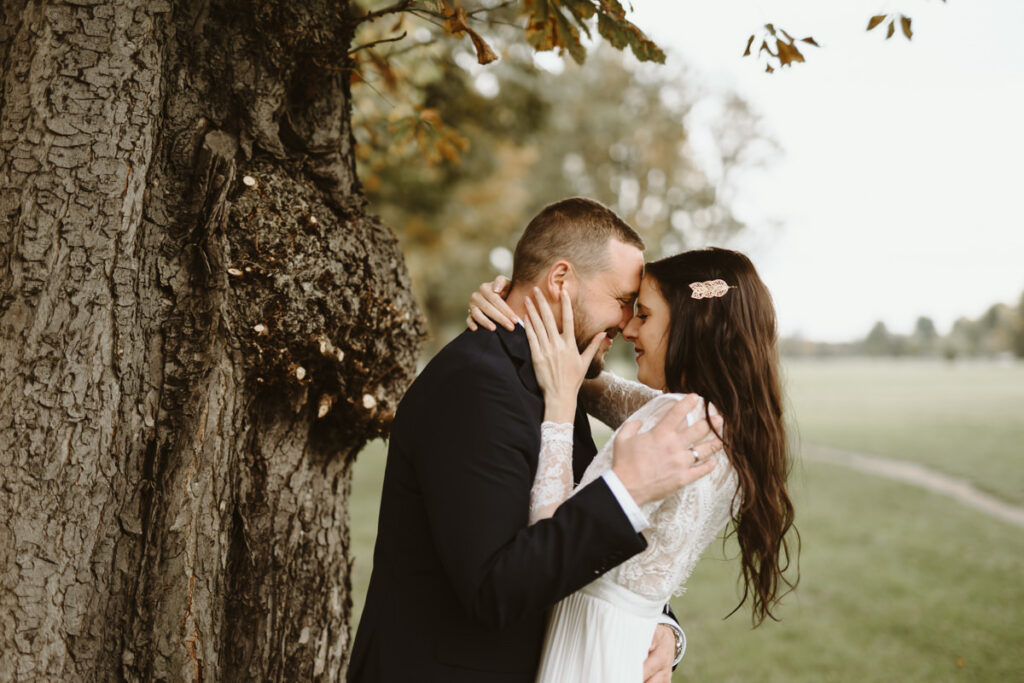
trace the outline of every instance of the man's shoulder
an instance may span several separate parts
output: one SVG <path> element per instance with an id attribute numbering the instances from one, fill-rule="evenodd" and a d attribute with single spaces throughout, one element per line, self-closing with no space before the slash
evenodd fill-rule
<path id="1" fill-rule="evenodd" d="M 503 346 L 497 333 L 481 329 L 477 331 L 466 330 L 442 348 L 428 363 L 424 370 L 424 374 L 445 371 L 472 370 L 486 372 L 514 372 L 514 364 Z"/>
<path id="2" fill-rule="evenodd" d="M 447 344 L 428 362 L 403 397 L 396 414 L 396 424 L 402 424 L 411 417 L 444 420 L 453 414 L 463 415 L 481 410 L 499 410 L 495 414 L 529 414 L 523 403 L 529 393 L 520 379 L 517 364 L 496 333 L 481 330 L 476 332 L 466 331 Z"/>
<path id="3" fill-rule="evenodd" d="M 433 401 L 437 395 L 468 397 L 483 392 L 490 394 L 488 388 L 496 386 L 510 387 L 517 385 L 515 363 L 504 348 L 497 334 L 484 330 L 473 332 L 467 330 L 443 347 L 427 364 L 419 374 L 406 394 L 406 399 Z"/>

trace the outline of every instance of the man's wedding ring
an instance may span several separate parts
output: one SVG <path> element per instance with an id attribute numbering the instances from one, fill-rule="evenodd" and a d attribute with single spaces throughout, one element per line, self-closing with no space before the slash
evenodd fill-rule
<path id="1" fill-rule="evenodd" d="M 699 460 L 699 456 L 698 452 L 696 448 L 692 448 L 691 451 L 693 458 L 694 464 L 695 464 L 700 461 Z"/>

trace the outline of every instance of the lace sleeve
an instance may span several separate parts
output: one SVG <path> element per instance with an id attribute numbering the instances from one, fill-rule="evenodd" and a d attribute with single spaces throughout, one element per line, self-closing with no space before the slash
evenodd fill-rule
<path id="1" fill-rule="evenodd" d="M 533 524 L 537 521 L 551 516 L 561 503 L 570 496 L 573 486 L 572 458 L 574 425 L 570 423 L 557 423 L 546 421 L 541 424 L 541 447 L 537 470 L 530 494 L 529 524 Z"/>
<path id="2" fill-rule="evenodd" d="M 580 393 L 580 402 L 586 412 L 614 429 L 618 428 L 631 415 L 662 393 L 638 382 L 630 381 L 608 372 L 602 372 L 597 378 L 585 381 Z"/>

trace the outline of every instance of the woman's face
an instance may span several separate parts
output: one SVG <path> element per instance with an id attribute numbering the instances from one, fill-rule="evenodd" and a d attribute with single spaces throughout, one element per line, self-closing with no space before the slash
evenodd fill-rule
<path id="1" fill-rule="evenodd" d="M 663 297 L 653 277 L 645 275 L 642 280 L 638 295 L 636 313 L 623 331 L 624 338 L 634 344 L 638 369 L 638 381 L 659 390 L 666 390 L 665 361 L 670 321 L 670 313 L 667 301 Z"/>

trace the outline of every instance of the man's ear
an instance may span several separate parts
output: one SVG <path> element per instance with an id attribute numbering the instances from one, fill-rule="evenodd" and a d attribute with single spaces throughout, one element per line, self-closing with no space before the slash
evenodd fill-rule
<path id="1" fill-rule="evenodd" d="M 554 303 L 559 301 L 562 288 L 575 282 L 575 273 L 571 264 L 565 260 L 559 260 L 552 265 L 548 270 L 544 283 L 544 293 L 550 302 Z"/>

